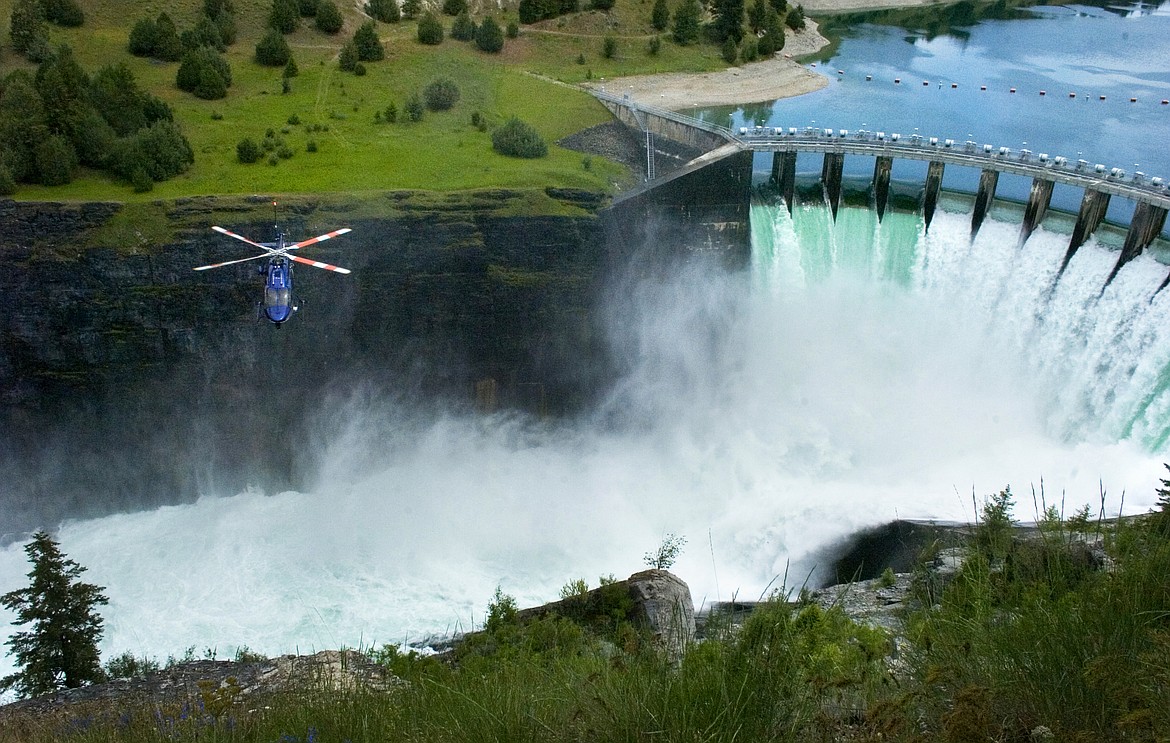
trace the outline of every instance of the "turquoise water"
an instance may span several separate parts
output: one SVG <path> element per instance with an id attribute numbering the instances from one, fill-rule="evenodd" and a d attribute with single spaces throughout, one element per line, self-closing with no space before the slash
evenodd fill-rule
<path id="1" fill-rule="evenodd" d="M 871 209 L 842 207 L 835 224 L 826 205 L 799 205 L 791 216 L 783 205 L 752 204 L 753 255 L 752 270 L 757 289 L 798 296 L 816 286 L 842 280 L 860 281 L 884 291 L 900 293 L 929 312 L 935 303 L 952 306 L 964 318 L 965 330 L 987 338 L 1023 362 L 1022 385 L 1043 412 L 1044 429 L 1053 437 L 1072 446 L 1087 441 L 1133 441 L 1152 453 L 1166 455 L 1170 436 L 1170 293 L 1157 291 L 1167 274 L 1167 267 L 1145 255 L 1127 266 L 1103 292 L 1104 283 L 1117 258 L 1116 252 L 1093 239 L 1079 251 L 1058 281 L 1057 272 L 1067 247 L 1067 235 L 1041 230 L 1020 247 L 1016 223 L 988 221 L 975 240 L 969 240 L 967 213 L 940 213 L 928 233 L 920 214 L 890 212 L 881 223 Z"/>

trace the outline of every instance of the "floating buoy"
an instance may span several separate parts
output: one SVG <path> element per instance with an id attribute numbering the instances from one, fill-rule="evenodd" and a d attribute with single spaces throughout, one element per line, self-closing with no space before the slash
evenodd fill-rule
<path id="1" fill-rule="evenodd" d="M 1017 88 L 1014 87 L 1010 88 L 1009 92 L 1014 94 L 1015 92 L 1016 94 L 1016 89 Z"/>

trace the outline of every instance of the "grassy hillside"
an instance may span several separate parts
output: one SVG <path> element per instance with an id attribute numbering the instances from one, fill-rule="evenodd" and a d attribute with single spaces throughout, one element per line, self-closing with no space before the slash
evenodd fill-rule
<path id="1" fill-rule="evenodd" d="M 127 62 L 142 86 L 169 103 L 195 151 L 196 164 L 180 178 L 157 184 L 152 192 L 135 196 L 128 185 L 101 174 L 83 172 L 70 185 L 51 187 L 20 185 L 17 199 L 158 199 L 194 194 L 327 192 L 414 188 L 450 190 L 495 186 L 519 187 L 552 185 L 604 189 L 628 176 L 621 167 L 594 157 L 587 168 L 580 154 L 553 146 L 547 158 L 523 161 L 498 155 L 491 148 L 490 129 L 484 133 L 471 125 L 472 113 L 479 112 L 492 128 L 514 115 L 532 124 L 550 144 L 568 134 L 608 119 L 610 115 L 588 95 L 559 81 L 574 83 L 585 79 L 668 69 L 708 69 L 724 66 L 714 46 L 678 47 L 668 41 L 656 57 L 647 53 L 651 0 L 621 0 L 610 14 L 589 11 L 527 27 L 496 56 L 480 52 L 472 45 L 447 38 L 437 48 L 417 43 L 415 21 L 376 25 L 387 52 L 387 60 L 367 64 L 368 75 L 358 76 L 340 71 L 335 60 L 341 47 L 366 18 L 357 10 L 360 0 L 340 2 L 346 25 L 336 36 L 322 33 L 307 19 L 287 38 L 300 72 L 287 94 L 282 93 L 281 69 L 260 66 L 252 60 L 271 5 L 267 0 L 234 0 L 238 39 L 225 53 L 234 77 L 226 99 L 205 102 L 174 87 L 178 65 L 133 57 L 126 49 L 132 24 L 166 10 L 180 31 L 191 28 L 201 13 L 202 0 L 93 0 L 82 3 L 87 21 L 77 30 L 49 26 L 52 45 L 68 44 L 88 73 L 114 62 Z M 375 124 L 375 116 L 393 102 L 401 112 L 406 98 L 440 75 L 456 81 L 462 97 L 451 111 L 430 113 L 419 123 Z M 270 128 L 295 154 L 277 165 L 236 163 L 235 146 L 245 136 L 261 141 Z M 7 30 L 14 0 L 0 0 L 3 29 L 0 74 L 32 66 L 11 51 Z M 602 59 L 602 39 L 609 34 L 618 39 L 618 53 L 611 59 Z M 517 17 L 514 9 L 495 13 L 502 25 Z M 441 16 L 448 32 L 452 18 Z M 312 139 L 318 151 L 306 151 Z"/>

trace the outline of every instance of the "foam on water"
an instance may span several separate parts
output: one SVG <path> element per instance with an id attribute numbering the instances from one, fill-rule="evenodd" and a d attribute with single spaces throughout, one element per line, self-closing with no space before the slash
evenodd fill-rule
<path id="1" fill-rule="evenodd" d="M 728 276 L 704 264 L 623 288 L 609 304 L 614 348 L 628 368 L 603 406 L 577 421 L 549 425 L 520 418 L 412 414 L 371 392 L 333 402 L 319 420 L 321 471 L 310 492 L 211 494 L 192 504 L 67 524 L 57 534 L 66 553 L 88 567 L 87 579 L 107 587 L 105 653 L 181 654 L 188 645 L 229 655 L 241 644 L 268 654 L 416 639 L 478 624 L 497 584 L 525 605 L 552 600 L 570 579 L 630 574 L 669 531 L 689 539 L 675 570 L 691 585 L 697 601 L 757 596 L 790 565 L 789 582 L 800 582 L 820 549 L 856 529 L 895 518 L 971 519 L 973 499 L 1012 485 L 1022 519 L 1032 516 L 1031 489 L 1043 480 L 1049 501 L 1098 505 L 1103 482 L 1111 512 L 1144 510 L 1153 504 L 1169 433 L 1170 292 L 1152 298 L 1167 269 L 1144 257 L 1134 261 L 1098 299 L 1115 255 L 1090 242 L 1053 287 L 1066 238 L 1039 230 L 1021 250 L 1017 225 L 989 221 L 971 243 L 968 216 L 938 213 L 928 235 L 919 217 L 843 208 L 835 225 L 824 207 L 801 207 L 791 219 L 784 209 L 755 204 L 752 213 L 755 246 L 752 271 Z M 0 592 L 23 586 L 28 568 L 20 544 L 0 551 Z"/>

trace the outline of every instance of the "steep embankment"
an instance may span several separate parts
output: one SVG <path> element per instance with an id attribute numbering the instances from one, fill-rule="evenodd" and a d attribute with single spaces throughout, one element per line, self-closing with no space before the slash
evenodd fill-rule
<path id="1" fill-rule="evenodd" d="M 1 203 L 0 288 L 7 309 L 0 317 L 0 397 L 3 419 L 0 453 L 7 476 L 0 489 L 0 535 L 58 518 L 146 506 L 194 495 L 201 487 L 291 486 L 302 473 L 306 428 L 331 395 L 343 397 L 363 383 L 488 407 L 504 404 L 539 409 L 571 407 L 595 385 L 600 350 L 591 327 L 590 308 L 605 260 L 595 193 L 551 191 L 397 192 L 359 198 L 305 197 L 280 203 L 276 218 L 293 236 L 301 239 L 345 225 L 354 232 L 305 252 L 354 270 L 349 277 L 298 266 L 295 286 L 303 307 L 283 329 L 255 319 L 262 285 L 253 262 L 195 274 L 193 266 L 248 256 L 248 248 L 208 229 L 217 223 L 259 240 L 272 239 L 273 208 L 268 198 L 199 198 L 142 205 Z"/>

